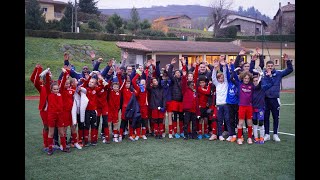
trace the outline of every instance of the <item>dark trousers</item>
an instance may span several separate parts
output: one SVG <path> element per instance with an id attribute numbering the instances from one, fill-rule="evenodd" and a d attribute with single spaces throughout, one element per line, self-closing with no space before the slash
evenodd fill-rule
<path id="1" fill-rule="evenodd" d="M 104 128 L 108 128 L 108 116 L 106 115 L 102 115 L 102 124 L 101 133 L 104 133 Z M 100 121 L 100 116 L 97 116 L 97 129 L 99 129 Z"/>
<path id="2" fill-rule="evenodd" d="M 230 122 L 231 129 L 229 130 L 228 128 L 229 136 L 236 135 L 235 130 L 235 129 L 237 126 L 239 120 L 238 117 L 238 108 L 239 108 L 238 104 L 227 104 L 228 108 L 229 108 Z"/>
<path id="3" fill-rule="evenodd" d="M 266 96 L 265 101 L 265 114 L 264 118 L 265 130 L 265 134 L 270 134 L 270 112 L 272 113 L 273 121 L 273 134 L 277 134 L 278 133 L 279 123 L 279 119 L 280 105 L 278 99 L 279 98 L 267 98 Z"/>
<path id="4" fill-rule="evenodd" d="M 218 136 L 222 135 L 222 130 L 223 120 L 225 120 L 225 127 L 226 125 L 227 129 L 231 129 L 230 119 L 229 112 L 229 108 L 226 104 L 224 105 L 217 105 L 218 119 L 218 133 L 217 131 Z"/>
<path id="5" fill-rule="evenodd" d="M 91 129 L 98 129 L 97 123 L 97 119 L 96 112 L 95 110 L 86 110 L 85 112 L 85 116 L 84 129 L 89 130 L 91 126 Z"/>
<path id="6" fill-rule="evenodd" d="M 59 128 L 55 127 L 54 132 L 54 143 L 55 145 L 59 145 L 59 138 L 58 129 Z"/>
<path id="7" fill-rule="evenodd" d="M 197 132 L 196 131 L 197 126 L 196 123 L 196 114 L 192 112 L 185 112 L 184 115 L 184 128 L 183 126 L 184 131 L 184 135 L 187 136 L 188 136 L 188 125 L 190 122 L 191 120 L 192 124 L 192 136 L 194 136 L 195 137 Z"/>

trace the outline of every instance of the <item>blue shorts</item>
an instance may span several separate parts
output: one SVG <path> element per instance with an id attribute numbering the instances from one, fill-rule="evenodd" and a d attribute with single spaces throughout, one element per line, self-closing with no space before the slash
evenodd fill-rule
<path id="1" fill-rule="evenodd" d="M 253 108 L 253 118 L 251 119 L 259 120 L 260 121 L 264 121 L 264 112 L 265 112 L 264 108 Z"/>

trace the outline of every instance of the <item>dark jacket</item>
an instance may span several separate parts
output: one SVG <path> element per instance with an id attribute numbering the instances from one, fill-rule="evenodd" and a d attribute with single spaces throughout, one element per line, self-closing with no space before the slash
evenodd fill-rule
<path id="1" fill-rule="evenodd" d="M 125 115 L 126 119 L 132 119 L 133 121 L 132 125 L 134 128 L 136 124 L 139 119 L 140 119 L 141 115 L 140 111 L 140 107 L 137 100 L 135 95 L 132 95 L 129 102 L 128 103 L 125 111 Z"/>
<path id="2" fill-rule="evenodd" d="M 293 68 L 291 60 L 287 60 L 287 68 L 283 70 L 272 70 L 272 76 L 274 84 L 273 85 L 270 89 L 266 90 L 266 97 L 269 98 L 279 98 L 280 94 L 280 85 L 282 78 L 282 77 L 286 76 L 292 72 L 293 72 Z M 267 80 L 265 76 L 266 72 L 264 69 L 264 76 L 262 77 L 261 84 L 269 84 L 266 82 Z"/>
<path id="3" fill-rule="evenodd" d="M 171 92 L 171 100 L 178 101 L 178 102 L 182 102 L 182 91 L 181 82 L 181 78 L 178 78 L 174 77 L 173 72 L 173 66 L 171 63 L 168 70 L 168 75 L 171 80 L 172 85 Z"/>
<path id="4" fill-rule="evenodd" d="M 151 87 L 150 84 L 150 78 L 148 81 L 147 88 L 150 95 L 149 105 L 150 109 L 157 109 L 158 107 L 165 108 L 166 104 L 166 99 L 163 90 L 163 88 L 159 85 L 156 87 Z"/>

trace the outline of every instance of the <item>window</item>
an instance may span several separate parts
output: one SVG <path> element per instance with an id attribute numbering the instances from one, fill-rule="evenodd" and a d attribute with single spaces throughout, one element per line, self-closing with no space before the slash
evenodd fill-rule
<path id="1" fill-rule="evenodd" d="M 43 8 L 43 13 L 47 13 L 47 8 Z"/>
<path id="2" fill-rule="evenodd" d="M 219 60 L 220 55 L 206 55 L 206 59 L 209 64 L 213 64 L 214 60 Z"/>
<path id="3" fill-rule="evenodd" d="M 202 62 L 203 56 L 201 55 L 183 55 L 183 57 L 187 57 L 187 59 L 188 65 L 192 66 L 194 62 L 195 64 L 196 61 L 196 57 L 199 56 L 199 61 Z"/>
<path id="4" fill-rule="evenodd" d="M 274 59 L 274 64 L 276 65 L 280 65 L 279 59 Z"/>
<path id="5" fill-rule="evenodd" d="M 143 55 L 136 55 L 136 64 L 143 65 Z"/>

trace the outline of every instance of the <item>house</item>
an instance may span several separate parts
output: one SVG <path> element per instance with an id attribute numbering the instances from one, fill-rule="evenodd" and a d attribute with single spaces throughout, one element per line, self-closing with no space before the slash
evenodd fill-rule
<path id="1" fill-rule="evenodd" d="M 242 16 L 234 14 L 230 14 L 224 19 L 220 28 L 223 28 L 231 26 L 236 26 L 238 30 L 238 35 L 250 36 L 257 35 L 262 35 L 267 26 L 267 25 L 265 22 L 265 21 L 257 19 L 250 17 Z M 212 24 L 208 27 L 208 31 L 213 31 L 213 24 Z"/>
<path id="2" fill-rule="evenodd" d="M 47 22 L 50 20 L 56 20 L 60 21 L 64 14 L 65 9 L 67 5 L 67 3 L 61 1 L 45 0 L 38 0 L 40 7 L 43 12 L 46 22 Z M 29 0 L 25 0 L 25 6 L 28 1 Z"/>
<path id="3" fill-rule="evenodd" d="M 235 43 L 233 44 L 240 46 L 241 48 L 255 52 L 257 47 L 260 48 L 261 53 L 264 55 L 265 63 L 270 60 L 274 61 L 275 67 L 277 69 L 284 69 L 285 67 L 285 62 L 281 59 L 281 55 L 284 53 L 288 54 L 289 58 L 293 60 L 292 63 L 294 67 L 295 61 L 295 42 L 267 42 L 249 41 L 237 40 L 232 42 Z M 250 61 L 252 56 L 248 56 L 248 61 Z M 257 67 L 259 63 L 257 60 L 256 65 Z"/>
<path id="4" fill-rule="evenodd" d="M 177 16 L 163 17 L 158 18 L 152 21 L 155 23 L 163 21 L 168 27 L 184 28 L 188 28 L 191 29 L 191 18 L 189 16 L 185 15 L 181 15 Z"/>
<path id="5" fill-rule="evenodd" d="M 289 1 L 288 4 L 284 6 L 281 7 L 281 3 L 279 3 L 279 8 L 276 14 L 273 19 L 276 23 L 276 29 L 278 33 L 279 34 L 294 34 L 295 32 L 295 4 L 291 4 Z M 282 28 L 282 32 L 280 33 L 280 32 Z"/>
<path id="6" fill-rule="evenodd" d="M 160 67 L 165 67 L 165 65 L 170 63 L 172 58 L 176 57 L 177 58 L 185 57 L 188 61 L 188 65 L 191 66 L 195 62 L 197 55 L 201 59 L 199 60 L 206 59 L 208 63 L 213 64 L 214 59 L 218 59 L 221 54 L 227 55 L 226 56 L 227 63 L 231 59 L 235 59 L 238 54 L 242 48 L 240 46 L 236 45 L 231 42 L 211 42 L 189 41 L 184 41 L 162 40 L 133 40 L 133 42 L 117 42 L 116 45 L 117 47 L 121 48 L 121 53 L 127 51 L 129 56 L 127 61 L 128 65 L 144 64 L 148 59 L 153 59 L 160 62 Z M 247 57 L 244 57 L 245 61 L 246 61 Z M 181 66 L 181 64 L 178 65 Z"/>

